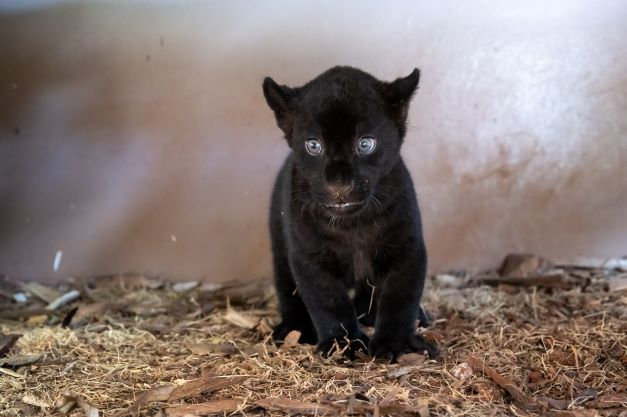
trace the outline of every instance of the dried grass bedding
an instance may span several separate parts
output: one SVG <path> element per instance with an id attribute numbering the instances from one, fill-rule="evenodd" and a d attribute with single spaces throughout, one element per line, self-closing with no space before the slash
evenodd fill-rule
<path id="1" fill-rule="evenodd" d="M 439 343 L 443 354 L 435 361 L 416 354 L 403 356 L 398 364 L 383 363 L 364 356 L 351 362 L 338 355 L 325 359 L 315 353 L 312 346 L 298 344 L 298 334 L 291 334 L 285 344 L 277 347 L 270 338 L 271 325 L 277 318 L 274 298 L 269 283 L 219 285 L 194 282 L 171 284 L 163 280 L 136 275 L 115 276 L 89 280 L 69 280 L 54 287 L 0 280 L 0 416 L 58 416 L 317 415 L 432 415 L 471 416 L 501 415 L 592 416 L 627 416 L 627 262 L 622 259 L 573 265 L 556 265 L 535 256 L 509 256 L 498 271 L 456 271 L 429 277 L 424 302 L 435 322 L 424 334 Z"/>

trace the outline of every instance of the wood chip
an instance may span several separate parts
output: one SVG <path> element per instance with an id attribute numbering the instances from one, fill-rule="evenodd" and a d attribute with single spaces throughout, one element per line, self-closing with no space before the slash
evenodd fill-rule
<path id="1" fill-rule="evenodd" d="M 448 274 L 437 274 L 434 278 L 438 285 L 445 286 L 443 287 L 457 288 L 461 287 L 464 283 L 465 280 L 463 278 Z"/>
<path id="2" fill-rule="evenodd" d="M 62 306 L 78 299 L 81 295 L 79 291 L 75 290 L 71 290 L 51 302 L 46 306 L 46 310 L 52 311 L 57 309 Z"/>
<path id="3" fill-rule="evenodd" d="M 47 303 L 51 303 L 62 295 L 60 292 L 49 287 L 43 285 L 36 282 L 28 282 L 30 283 L 22 284 L 21 286 L 23 290 L 29 292 L 41 300 Z"/>
<path id="4" fill-rule="evenodd" d="M 567 400 L 561 399 L 555 399 L 547 397 L 536 397 L 536 400 L 546 408 L 552 408 L 558 410 L 564 410 L 568 409 L 569 402 Z"/>
<path id="5" fill-rule="evenodd" d="M 17 378 L 23 379 L 25 378 L 24 375 L 18 373 L 6 368 L 0 367 L 0 373 L 1 373 Z"/>
<path id="6" fill-rule="evenodd" d="M 337 414 L 337 410 L 329 406 L 321 404 L 278 397 L 271 398 L 268 398 L 256 401 L 255 405 L 270 411 L 279 411 L 290 414 L 317 415 L 324 415 Z"/>
<path id="7" fill-rule="evenodd" d="M 229 413 L 236 410 L 243 404 L 243 400 L 229 399 L 217 400 L 195 404 L 187 404 L 167 407 L 165 411 L 168 417 L 203 416 L 208 415 Z"/>
<path id="8" fill-rule="evenodd" d="M 171 288 L 175 292 L 186 292 L 191 290 L 199 286 L 200 283 L 197 281 L 191 281 L 187 282 L 181 282 L 173 284 Z"/>
<path id="9" fill-rule="evenodd" d="M 258 320 L 245 314 L 238 311 L 230 307 L 226 310 L 225 319 L 231 323 L 239 327 L 247 329 L 253 329 L 257 324 Z"/>
<path id="10" fill-rule="evenodd" d="M 569 405 L 569 409 L 573 406 L 580 406 L 589 401 L 596 399 L 599 395 L 598 391 L 592 388 L 586 388 L 579 392 Z"/>
<path id="11" fill-rule="evenodd" d="M 483 380 L 472 383 L 471 388 L 473 393 L 477 396 L 479 400 L 484 402 L 491 403 L 502 397 L 501 390 L 493 381 L 489 380 Z"/>
<path id="12" fill-rule="evenodd" d="M 208 355 L 214 353 L 221 353 L 221 348 L 219 344 L 201 343 L 193 343 L 188 346 L 188 348 L 192 354 L 199 355 Z"/>
<path id="13" fill-rule="evenodd" d="M 69 402 L 75 402 L 78 406 L 82 408 L 85 414 L 85 417 L 99 417 L 100 412 L 97 408 L 93 406 L 83 399 L 83 397 L 77 394 L 68 392 L 64 394 L 65 399 Z"/>
<path id="14" fill-rule="evenodd" d="M 601 417 L 597 410 L 591 409 L 582 409 L 580 410 L 553 410 L 545 412 L 542 416 L 545 417 Z"/>
<path id="15" fill-rule="evenodd" d="M 292 330 L 285 336 L 284 341 L 281 347 L 290 347 L 298 345 L 299 340 L 301 336 L 301 332 L 297 330 Z"/>
<path id="16" fill-rule="evenodd" d="M 482 361 L 471 355 L 466 358 L 466 362 L 474 372 L 482 372 L 491 379 L 498 385 L 509 393 L 515 401 L 521 405 L 528 405 L 533 402 L 523 393 L 521 389 L 516 386 L 509 380 L 501 375 L 495 370 L 487 365 Z"/>
<path id="17" fill-rule="evenodd" d="M 428 407 L 429 399 L 418 399 L 415 405 L 408 405 L 396 403 L 389 404 L 385 405 L 383 404 L 377 404 L 380 413 L 384 415 L 407 415 L 423 417 L 429 417 L 431 414 Z M 372 410 L 373 412 L 377 409 L 373 407 Z"/>
<path id="18" fill-rule="evenodd" d="M 525 277 L 514 276 L 510 277 L 486 277 L 479 280 L 484 284 L 500 286 L 506 285 L 515 286 L 523 286 L 525 287 L 538 286 L 550 288 L 562 288 L 567 289 L 573 286 L 564 273 L 560 272 L 550 274 Z"/>
<path id="19" fill-rule="evenodd" d="M 608 290 L 611 292 L 615 292 L 620 291 L 627 290 L 627 275 L 620 275 L 622 276 L 613 277 L 609 279 L 608 284 Z"/>
<path id="20" fill-rule="evenodd" d="M 441 374 L 442 372 L 441 368 L 439 367 L 432 366 L 428 364 L 423 365 L 413 366 L 409 366 L 401 367 L 397 369 L 389 371 L 387 375 L 389 379 L 390 378 L 398 378 L 413 372 L 431 374 Z"/>
<path id="21" fill-rule="evenodd" d="M 175 401 L 188 398 L 192 398 L 224 388 L 240 384 L 249 378 L 241 376 L 231 377 L 213 376 L 189 381 L 175 388 L 168 397 L 168 401 Z"/>
<path id="22" fill-rule="evenodd" d="M 96 302 L 87 304 L 83 303 L 80 304 L 77 311 L 71 321 L 71 323 L 77 324 L 85 320 L 91 321 L 94 318 L 98 318 L 109 312 L 117 310 L 122 306 L 116 303 L 104 302 Z"/>
<path id="23" fill-rule="evenodd" d="M 54 406 L 54 410 L 63 414 L 67 414 L 77 405 L 75 400 L 71 399 L 72 398 L 61 397 L 55 402 Z"/>
<path id="24" fill-rule="evenodd" d="M 127 409 L 114 414 L 114 417 L 121 417 L 130 414 L 136 414 L 143 408 L 152 402 L 163 401 L 167 401 L 170 395 L 177 386 L 172 384 L 152 388 L 139 394 L 132 405 Z"/>
<path id="25" fill-rule="evenodd" d="M 27 404 L 44 409 L 52 407 L 51 406 L 51 405 L 45 401 L 39 398 L 38 398 L 31 394 L 26 394 L 22 397 L 21 401 Z"/>
<path id="26" fill-rule="evenodd" d="M 12 356 L 0 359 L 0 366 L 7 366 L 14 367 L 28 365 L 35 363 L 44 356 L 40 354 L 28 354 L 26 355 L 12 355 Z"/>
<path id="27" fill-rule="evenodd" d="M 627 259 L 623 258 L 580 258 L 572 260 L 561 260 L 556 262 L 556 265 L 561 266 L 588 269 L 614 269 L 627 271 Z"/>
<path id="28" fill-rule="evenodd" d="M 419 365 L 425 362 L 426 358 L 424 354 L 414 353 L 408 353 L 402 355 L 398 357 L 398 364 L 401 366 L 406 366 Z"/>
<path id="29" fill-rule="evenodd" d="M 542 274 L 552 268 L 551 262 L 541 257 L 529 254 L 508 254 L 505 258 L 499 270 L 499 274 L 503 277 L 528 277 Z"/>
<path id="30" fill-rule="evenodd" d="M 600 395 L 597 399 L 591 401 L 586 404 L 587 407 L 596 408 L 606 408 L 623 407 L 627 408 L 627 393 L 609 393 Z"/>
<path id="31" fill-rule="evenodd" d="M 98 278 L 94 280 L 94 285 L 102 288 L 107 286 L 112 287 L 117 287 L 126 290 L 147 290 L 145 289 L 154 290 L 163 286 L 163 282 L 159 279 L 155 278 L 149 278 L 143 275 L 135 274 L 123 274 L 121 275 L 112 275 Z"/>
<path id="32" fill-rule="evenodd" d="M 471 376 L 472 376 L 473 372 L 472 368 L 466 362 L 462 362 L 453 367 L 450 372 L 453 376 L 461 381 L 465 381 L 467 379 Z"/>

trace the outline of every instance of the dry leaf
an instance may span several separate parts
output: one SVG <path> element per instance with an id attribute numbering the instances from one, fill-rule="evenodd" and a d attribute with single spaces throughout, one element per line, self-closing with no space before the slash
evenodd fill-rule
<path id="1" fill-rule="evenodd" d="M 225 319 L 235 325 L 242 328 L 249 329 L 253 329 L 257 324 L 258 320 L 236 310 L 230 307 L 228 307 L 225 315 Z"/>

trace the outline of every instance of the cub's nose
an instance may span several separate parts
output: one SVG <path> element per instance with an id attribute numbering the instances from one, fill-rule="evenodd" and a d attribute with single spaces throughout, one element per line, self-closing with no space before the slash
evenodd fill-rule
<path id="1" fill-rule="evenodd" d="M 354 183 L 352 182 L 348 183 L 338 182 L 327 184 L 326 188 L 329 193 L 337 200 L 343 200 L 353 189 Z"/>

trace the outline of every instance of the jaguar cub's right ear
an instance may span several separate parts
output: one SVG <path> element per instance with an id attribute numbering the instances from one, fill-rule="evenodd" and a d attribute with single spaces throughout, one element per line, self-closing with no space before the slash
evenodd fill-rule
<path id="1" fill-rule="evenodd" d="M 295 90 L 287 86 L 277 84 L 271 77 L 265 77 L 263 84 L 263 90 L 265 98 L 270 108 L 274 111 L 277 123 L 279 127 L 285 133 L 286 137 L 289 137 L 291 129 L 291 117 L 293 109 L 292 102 L 295 95 Z"/>

